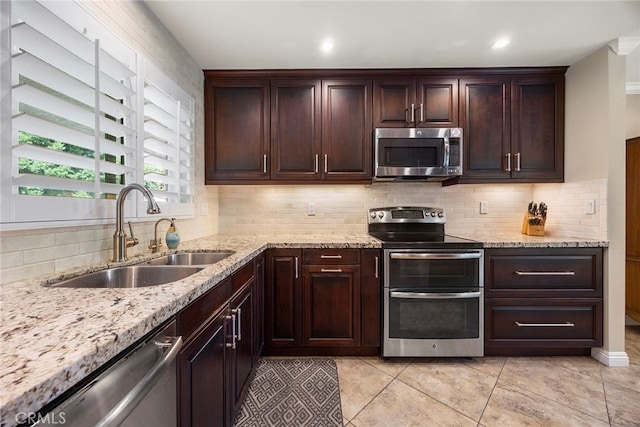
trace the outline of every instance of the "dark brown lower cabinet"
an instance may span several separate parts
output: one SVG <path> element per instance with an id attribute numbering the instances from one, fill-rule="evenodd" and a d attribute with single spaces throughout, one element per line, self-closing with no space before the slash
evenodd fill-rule
<path id="1" fill-rule="evenodd" d="M 360 346 L 360 265 L 313 265 L 303 267 L 303 304 L 304 309 L 303 330 L 303 346 Z"/>
<path id="2" fill-rule="evenodd" d="M 233 298 L 231 302 L 231 332 L 230 363 L 231 387 L 233 398 L 233 413 L 236 414 L 240 408 L 246 394 L 253 369 L 255 365 L 253 327 L 254 323 L 253 316 L 253 276 L 250 282 L 246 283 L 243 287 Z"/>
<path id="3" fill-rule="evenodd" d="M 184 347 L 179 357 L 181 403 L 180 408 L 180 425 L 185 426 L 224 426 L 229 424 L 225 421 L 230 416 L 225 404 L 225 381 L 226 375 L 225 360 L 226 344 L 225 321 L 226 313 L 222 313 L 214 319 L 194 340 Z"/>
<path id="4" fill-rule="evenodd" d="M 592 347 L 601 347 L 603 336 L 602 263 L 602 248 L 529 248 L 525 249 L 485 249 L 485 355 L 589 355 Z"/>
<path id="5" fill-rule="evenodd" d="M 379 353 L 380 320 L 380 297 L 379 264 L 380 250 L 374 249 L 268 249 L 266 256 L 265 305 L 265 355 L 375 355 Z"/>
<path id="6" fill-rule="evenodd" d="M 184 340 L 184 345 L 178 357 L 178 389 L 180 426 L 208 427 L 231 426 L 245 398 L 258 355 L 255 334 L 256 321 L 255 316 L 261 314 L 254 306 L 255 267 L 259 265 L 258 259 L 245 265 L 230 277 L 217 285 L 183 309 L 177 316 L 178 322 L 178 329 Z"/>
<path id="7" fill-rule="evenodd" d="M 181 426 L 223 426 L 230 425 L 232 416 L 230 401 L 227 397 L 228 383 L 228 350 L 226 345 L 229 341 L 228 300 L 232 280 L 228 279 L 192 303 L 178 314 L 178 327 L 183 337 L 184 345 L 178 357 L 179 397 L 179 418 Z"/>

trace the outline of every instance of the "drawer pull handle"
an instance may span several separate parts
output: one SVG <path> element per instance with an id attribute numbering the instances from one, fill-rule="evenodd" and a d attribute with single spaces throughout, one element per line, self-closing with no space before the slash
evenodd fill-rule
<path id="1" fill-rule="evenodd" d="M 325 268 L 321 269 L 321 272 L 326 273 L 342 273 L 343 270 L 341 269 L 323 269 Z"/>
<path id="2" fill-rule="evenodd" d="M 571 276 L 575 275 L 575 271 L 551 271 L 545 272 L 525 271 L 515 271 L 515 274 L 521 276 Z"/>
<path id="3" fill-rule="evenodd" d="M 321 255 L 320 259 L 342 259 L 342 256 L 340 255 Z"/>
<path id="4" fill-rule="evenodd" d="M 519 327 L 574 327 L 575 325 L 576 324 L 570 322 L 560 323 L 520 323 L 522 322 L 515 321 L 514 323 Z"/>

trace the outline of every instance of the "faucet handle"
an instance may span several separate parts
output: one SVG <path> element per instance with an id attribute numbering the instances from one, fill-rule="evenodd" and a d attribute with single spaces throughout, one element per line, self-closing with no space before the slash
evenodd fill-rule
<path id="1" fill-rule="evenodd" d="M 128 238 L 126 238 L 126 246 L 129 247 L 137 245 L 139 243 L 137 238 L 134 237 L 131 223 L 129 220 L 128 224 L 130 231 L 130 237 Z"/>
<path id="2" fill-rule="evenodd" d="M 152 239 L 151 239 L 149 244 L 148 249 L 152 249 L 152 253 L 158 252 L 159 250 L 162 246 L 162 239 L 160 238 L 156 239 L 158 240 Z"/>

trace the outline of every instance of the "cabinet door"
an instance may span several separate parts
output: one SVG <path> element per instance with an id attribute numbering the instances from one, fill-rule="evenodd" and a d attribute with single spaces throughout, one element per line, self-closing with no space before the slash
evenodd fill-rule
<path id="1" fill-rule="evenodd" d="M 419 80 L 417 87 L 416 127 L 451 127 L 458 126 L 458 79 L 452 79 L 432 78 Z"/>
<path id="2" fill-rule="evenodd" d="M 361 311 L 362 333 L 361 342 L 362 346 L 380 347 L 381 323 L 381 280 L 381 251 L 378 249 L 362 249 L 361 262 L 362 275 L 361 292 Z"/>
<path id="3" fill-rule="evenodd" d="M 300 346 L 302 338 L 302 324 L 301 309 L 302 299 L 300 272 L 301 251 L 297 249 L 275 249 L 267 251 L 266 262 L 265 305 L 265 314 L 266 338 L 265 346 L 270 347 L 281 347 Z"/>
<path id="4" fill-rule="evenodd" d="M 413 79 L 388 79 L 386 80 L 374 80 L 373 85 L 373 93 L 374 127 L 409 127 L 415 125 L 415 116 L 412 121 L 411 112 L 411 105 L 414 104 L 414 115 L 415 115 L 416 93 L 416 81 Z"/>
<path id="5" fill-rule="evenodd" d="M 321 89 L 320 80 L 276 80 L 271 82 L 271 179 L 317 180 L 321 178 L 319 167 L 321 150 Z"/>
<path id="6" fill-rule="evenodd" d="M 370 182 L 372 165 L 372 111 L 371 100 L 372 84 L 371 80 L 351 79 L 323 81 L 322 86 L 323 95 L 322 142 L 323 155 L 321 161 L 324 180 Z"/>
<path id="7" fill-rule="evenodd" d="M 514 169 L 513 154 L 510 149 L 510 106 L 509 79 L 505 78 L 478 78 L 460 80 L 460 123 L 464 130 L 463 141 L 464 160 L 463 175 L 460 180 L 464 182 L 498 182 L 510 178 L 510 169 Z"/>
<path id="8" fill-rule="evenodd" d="M 552 76 L 535 78 L 520 78 L 512 80 L 511 85 L 512 107 L 512 151 L 514 155 L 514 162 L 512 176 L 514 180 L 523 180 L 539 182 L 563 182 L 564 156 L 564 76 Z"/>
<path id="9" fill-rule="evenodd" d="M 345 265 L 311 265 L 303 267 L 304 281 L 303 285 L 304 329 L 303 343 L 307 346 L 360 346 L 360 267 Z"/>
<path id="10" fill-rule="evenodd" d="M 211 426 L 215 427 L 229 425 L 232 417 L 228 404 L 229 400 L 225 398 L 226 384 L 225 354 L 227 341 L 226 324 L 226 310 L 210 322 L 196 337 L 183 347 L 178 357 L 180 404 L 179 413 L 181 426 Z"/>
<path id="11" fill-rule="evenodd" d="M 217 180 L 231 179 L 236 180 L 263 180 L 269 178 L 268 152 L 269 148 L 269 80 L 219 80 L 207 79 L 205 83 L 205 177 L 207 183 L 215 184 Z"/>
<path id="12" fill-rule="evenodd" d="M 235 296 L 231 302 L 231 311 L 232 321 L 236 323 L 232 325 L 232 334 L 236 334 L 232 338 L 232 356 L 230 362 L 233 366 L 230 368 L 232 389 L 230 393 L 234 400 L 234 415 L 240 409 L 244 396 L 248 390 L 249 381 L 254 365 L 253 347 L 254 343 L 253 330 L 253 279 L 240 293 Z"/>
<path id="13" fill-rule="evenodd" d="M 255 281 L 253 293 L 254 293 L 254 321 L 255 343 L 254 356 L 256 360 L 261 356 L 264 346 L 264 338 L 265 334 L 264 321 L 264 298 L 265 276 L 265 255 L 263 253 L 255 259 Z"/>

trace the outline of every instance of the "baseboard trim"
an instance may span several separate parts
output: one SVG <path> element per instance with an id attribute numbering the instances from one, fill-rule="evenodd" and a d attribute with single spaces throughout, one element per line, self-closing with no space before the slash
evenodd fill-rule
<path id="1" fill-rule="evenodd" d="M 612 352 L 604 350 L 601 348 L 592 348 L 591 353 L 592 358 L 597 360 L 601 363 L 607 366 L 612 367 L 625 367 L 629 366 L 629 358 L 627 352 Z"/>

